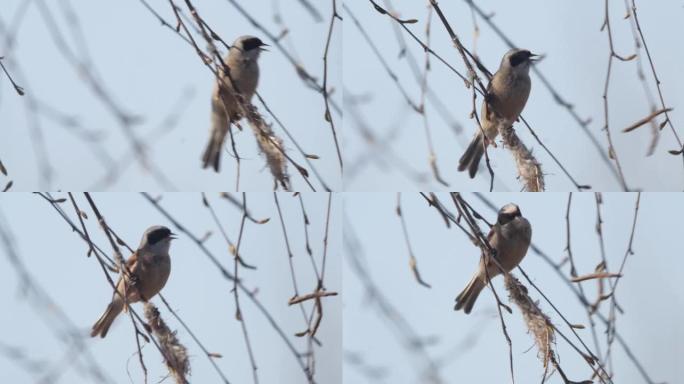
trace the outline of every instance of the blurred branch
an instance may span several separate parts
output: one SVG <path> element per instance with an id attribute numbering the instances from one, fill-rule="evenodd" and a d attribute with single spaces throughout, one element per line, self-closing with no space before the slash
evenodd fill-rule
<path id="1" fill-rule="evenodd" d="M 638 121 L 623 129 L 622 132 L 630 132 L 634 130 L 647 123 L 651 122 L 654 118 L 663 113 L 668 113 L 666 112 L 672 111 L 672 108 L 665 108 L 667 109 L 663 109 L 653 112 L 646 117 Z"/>
<path id="2" fill-rule="evenodd" d="M 9 79 L 15 90 L 18 95 L 23 96 L 24 94 L 24 89 L 17 84 L 15 82 L 8 71 L 7 70 L 2 62 L 3 56 L 0 56 L 0 66 L 7 77 Z"/>
<path id="3" fill-rule="evenodd" d="M 371 276 L 368 268 L 364 261 L 365 253 L 349 219 L 345 216 L 343 224 L 345 229 L 343 232 L 345 255 L 354 275 L 362 285 L 366 297 L 373 309 L 377 311 L 379 318 L 393 333 L 397 341 L 409 356 L 408 361 L 414 364 L 416 371 L 419 376 L 417 382 L 428 384 L 435 384 L 446 383 L 441 375 L 439 366 L 427 350 L 427 346 L 412 324 L 407 320 L 382 292 Z"/>
<path id="4" fill-rule="evenodd" d="M 342 17 L 338 14 L 337 9 L 336 0 L 332 0 L 332 7 L 333 9 L 330 21 L 324 52 L 323 59 L 324 65 L 322 90 L 325 106 L 325 114 L 324 116 L 325 120 L 329 122 L 332 132 L 341 172 L 343 171 L 343 162 L 333 118 L 330 111 L 330 107 L 328 85 L 328 56 L 333 30 L 335 19 L 342 21 Z"/>
<path id="5" fill-rule="evenodd" d="M 632 13 L 634 17 L 634 25 L 635 25 L 644 48 L 646 52 L 651 70 L 658 92 L 659 98 L 661 105 L 661 109 L 666 109 L 664 98 L 661 87 L 661 82 L 657 74 L 654 63 L 649 50 L 638 19 L 636 0 L 631 0 L 632 8 Z M 667 111 L 665 113 L 666 121 L 660 124 L 660 129 L 664 128 L 664 124 L 668 125 L 670 128 L 676 141 L 680 148 L 679 150 L 674 150 L 668 151 L 674 155 L 678 155 L 682 156 L 682 161 L 684 165 L 684 146 L 677 132 Z"/>
<path id="6" fill-rule="evenodd" d="M 594 147 L 597 151 L 615 179 L 619 181 L 619 176 L 616 169 L 612 165 L 601 145 L 594 136 L 588 127 L 591 120 L 590 118 L 582 119 L 574 109 L 574 105 L 563 98 L 537 66 L 532 66 L 531 70 L 535 73 L 545 87 L 551 94 L 553 100 L 567 111 L 589 139 Z M 493 21 L 493 14 L 487 14 L 476 4 L 471 0 L 463 0 L 470 6 L 472 10 L 478 14 L 482 19 L 509 48 L 514 48 L 518 47 Z"/>
<path id="7" fill-rule="evenodd" d="M 530 250 L 544 261 L 555 271 L 557 276 L 573 293 L 583 307 L 587 308 L 591 308 L 593 304 L 585 297 L 581 288 L 581 283 L 573 283 L 569 277 L 564 274 L 561 268 L 562 264 L 554 262 L 553 259 L 533 242 L 530 246 Z M 655 384 L 656 382 L 649 375 L 641 361 L 637 358 L 625 339 L 622 336 L 618 330 L 614 328 L 614 337 L 621 346 L 628 358 L 634 365 L 643 379 L 649 384 Z M 475 193 L 475 196 L 485 204 L 491 211 L 496 212 L 498 209 L 490 200 L 480 193 Z M 596 312 L 590 311 L 590 315 L 594 315 L 604 326 L 609 327 L 609 321 L 604 315 L 597 311 Z M 605 360 L 599 360 L 602 362 Z"/>
<path id="8" fill-rule="evenodd" d="M 306 365 L 302 361 L 302 355 L 294 346 L 287 336 L 285 332 L 268 310 L 256 296 L 256 292 L 246 287 L 242 281 L 236 279 L 235 275 L 227 270 L 218 259 L 206 246 L 200 239 L 191 232 L 188 228 L 161 206 L 160 202 L 156 200 L 146 193 L 142 193 L 143 198 L 173 225 L 177 230 L 181 232 L 189 238 L 209 260 L 214 267 L 219 271 L 220 275 L 232 285 L 237 287 L 254 305 L 270 326 L 278 335 L 292 355 L 302 371 L 308 376 Z"/>
<path id="9" fill-rule="evenodd" d="M 81 375 L 99 383 L 113 383 L 114 381 L 109 377 L 90 351 L 79 329 L 61 308 L 59 304 L 52 299 L 47 292 L 32 275 L 22 260 L 13 235 L 10 228 L 10 224 L 0 209 L 0 244 L 4 250 L 3 252 L 17 277 L 21 293 L 31 304 L 32 309 L 37 312 L 37 317 L 50 330 L 57 341 L 61 343 L 68 357 L 44 378 L 49 381 L 57 380 L 65 370 L 73 366 Z"/>
<path id="10" fill-rule="evenodd" d="M 433 51 L 407 28 L 405 24 L 411 24 L 417 22 L 416 18 L 404 20 L 399 18 L 379 5 L 374 0 L 368 0 L 378 13 L 385 15 L 400 25 L 414 40 L 420 44 L 423 49 L 436 57 L 464 81 L 464 85 L 468 88 L 472 85 L 477 93 L 485 96 L 486 92 L 486 88 L 475 72 L 473 64 L 481 71 L 487 75 L 492 74 L 476 57 L 463 46 L 446 19 L 439 6 L 435 0 L 429 0 L 431 5 L 435 10 L 450 36 L 468 70 L 468 75 L 464 76 Z M 549 155 L 573 184 L 577 190 L 588 189 L 590 186 L 579 184 L 570 174 L 565 167 L 540 139 L 531 127 L 521 115 L 520 118 L 536 140 Z M 490 170 L 490 174 L 493 180 L 493 171 Z M 474 98 L 476 93 L 473 93 Z"/>
<path id="11" fill-rule="evenodd" d="M 350 16 L 354 24 L 358 29 L 389 77 L 393 82 L 413 111 L 422 117 L 427 141 L 429 155 L 428 156 L 428 161 L 434 177 L 436 181 L 445 186 L 449 185 L 442 178 L 438 169 L 436 156 L 433 146 L 429 127 L 425 110 L 425 99 L 427 92 L 427 74 L 429 67 L 429 56 L 426 49 L 425 73 L 421 80 L 421 104 L 419 105 L 411 99 L 406 90 L 402 85 L 397 75 L 393 72 L 368 33 L 347 5 L 343 3 L 343 7 Z M 427 47 L 429 47 L 429 26 L 427 30 L 428 42 Z M 402 25 L 409 22 L 407 21 L 400 23 Z"/>
<path id="12" fill-rule="evenodd" d="M 612 383 L 610 376 L 606 371 L 602 362 L 591 350 L 577 333 L 574 326 L 570 323 L 557 307 L 532 280 L 522 268 L 518 264 L 517 268 L 527 281 L 544 299 L 564 322 L 579 344 L 577 345 L 561 332 L 559 328 L 554 325 L 554 331 L 566 341 L 582 358 L 592 370 L 599 379 L 604 383 Z M 458 219 L 463 218 L 471 230 L 467 231 L 461 227 L 461 229 L 469 233 L 468 237 L 471 239 L 476 239 L 475 243 L 481 250 L 483 255 L 493 255 L 489 259 L 495 262 L 495 264 L 506 276 L 506 272 L 501 267 L 488 242 L 484 236 L 479 230 L 475 221 L 470 215 L 477 217 L 484 217 L 478 213 L 469 205 L 463 204 L 463 199 L 459 193 L 452 193 L 451 195 L 459 212 Z M 496 295 L 498 309 L 502 305 Z M 430 205 L 437 208 L 436 202 Z M 496 210 L 494 205 L 489 207 Z M 505 333 L 505 325 L 502 325 Z M 512 368 L 512 356 L 511 358 L 511 370 Z M 435 195 L 433 199 L 438 200 Z M 454 216 L 452 213 L 447 216 Z M 444 206 L 440 202 L 439 206 Z"/>
<path id="13" fill-rule="evenodd" d="M 606 29 L 609 43 L 609 55 L 606 74 L 606 78 L 602 97 L 604 106 L 604 124 L 603 129 L 606 133 L 608 144 L 608 155 L 610 159 L 614 160 L 617 168 L 622 189 L 625 191 L 629 190 L 618 156 L 617 152 L 613 144 L 609 126 L 609 118 L 608 95 L 613 59 L 615 58 L 621 61 L 628 61 L 635 58 L 636 54 L 624 57 L 616 53 L 614 49 L 609 13 L 609 5 L 608 0 L 605 0 L 604 5 L 605 11 L 603 24 L 601 30 Z"/>
<path id="14" fill-rule="evenodd" d="M 397 198 L 396 213 L 400 220 L 404 237 L 409 254 L 409 265 L 412 272 L 418 284 L 427 288 L 431 288 L 431 285 L 425 282 L 422 278 L 418 270 L 417 264 L 417 260 L 412 249 L 411 244 L 409 238 L 409 234 L 406 223 L 401 206 L 401 193 L 397 193 Z"/>
<path id="15" fill-rule="evenodd" d="M 311 16 L 314 20 L 316 22 L 322 22 L 323 18 L 320 13 L 309 1 L 310 0 L 298 0 L 298 1 L 302 6 Z"/>
<path id="16" fill-rule="evenodd" d="M 113 290 L 114 294 L 118 294 L 115 283 L 107 272 L 108 267 L 104 262 L 105 259 L 113 263 L 110 257 L 96 244 L 91 239 L 86 233 L 85 227 L 79 229 L 70 217 L 64 212 L 60 206 L 67 199 L 54 199 L 47 195 L 40 193 L 38 195 L 48 202 L 58 213 L 69 227 L 80 236 L 82 240 L 86 241 L 97 257 L 105 277 Z M 206 348 L 199 340 L 183 319 L 175 313 L 172 308 L 163 296 L 160 293 L 159 296 L 169 310 L 204 352 L 221 378 L 224 384 L 229 384 L 228 380 L 211 358 L 212 354 L 208 352 Z M 166 353 L 152 336 L 149 332 L 146 326 L 142 327 L 148 332 L 149 338 L 141 333 L 135 322 L 136 319 L 140 324 L 145 325 L 145 323 L 132 307 L 128 308 L 136 333 L 136 343 L 140 349 L 138 335 L 142 335 L 149 343 L 150 338 L 165 359 L 167 358 Z M 116 235 L 111 228 L 107 227 L 108 237 L 113 236 L 116 244 L 121 244 L 130 249 L 127 244 Z M 71 200 L 77 215 L 80 218 L 85 215 L 80 209 L 70 193 Z M 138 354 L 146 377 L 147 375 L 146 368 L 142 360 L 142 354 L 139 350 Z M 130 273 L 130 271 L 122 268 L 121 273 Z"/>

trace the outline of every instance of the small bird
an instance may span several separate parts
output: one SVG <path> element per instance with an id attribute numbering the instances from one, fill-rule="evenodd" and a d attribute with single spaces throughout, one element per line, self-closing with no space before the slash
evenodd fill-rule
<path id="1" fill-rule="evenodd" d="M 490 245 L 496 252 L 496 256 L 502 268 L 509 272 L 519 264 L 525 256 L 531 241 L 532 230 L 528 220 L 523 217 L 517 205 L 511 203 L 502 207 L 498 213 L 497 223 L 491 228 L 487 238 Z M 463 291 L 456 298 L 455 310 L 463 309 L 466 314 L 470 313 L 478 296 L 487 283 L 487 274 L 490 279 L 502 272 L 492 260 L 486 260 L 482 257 L 477 271 Z"/>
<path id="2" fill-rule="evenodd" d="M 203 168 L 212 167 L 218 173 L 221 154 L 225 138 L 231 123 L 237 123 L 244 115 L 243 109 L 235 96 L 235 90 L 230 78 L 234 81 L 235 85 L 246 103 L 250 102 L 256 90 L 259 78 L 259 69 L 257 61 L 261 52 L 265 50 L 263 47 L 268 45 L 262 42 L 259 38 L 251 36 L 241 36 L 235 40 L 224 60 L 225 63 L 230 70 L 230 77 L 225 74 L 222 68 L 219 68 L 219 75 L 221 80 L 216 81 L 212 95 L 211 130 L 209 141 L 203 156 Z"/>
<path id="3" fill-rule="evenodd" d="M 103 314 L 93 326 L 90 334 L 91 338 L 99 335 L 104 338 L 114 320 L 124 308 L 124 293 L 128 304 L 140 301 L 148 301 L 160 291 L 166 283 L 169 276 L 171 267 L 169 254 L 170 242 L 176 238 L 169 228 L 162 226 L 152 226 L 146 230 L 138 248 L 126 262 L 126 271 L 122 271 L 122 275 L 117 282 L 117 291 L 113 295 L 112 300 Z M 126 274 L 130 272 L 130 277 Z"/>
<path id="4" fill-rule="evenodd" d="M 470 178 L 474 178 L 484 152 L 484 146 L 493 143 L 499 132 L 497 121 L 505 120 L 512 124 L 518 117 L 522 111 L 530 94 L 531 82 L 529 75 L 530 66 L 539 56 L 523 49 L 511 49 L 504 55 L 499 68 L 490 81 L 487 88 L 487 93 L 481 107 L 481 121 L 482 131 L 478 130 L 459 161 L 458 172 L 468 169 Z M 483 143 L 482 130 L 487 136 Z"/>

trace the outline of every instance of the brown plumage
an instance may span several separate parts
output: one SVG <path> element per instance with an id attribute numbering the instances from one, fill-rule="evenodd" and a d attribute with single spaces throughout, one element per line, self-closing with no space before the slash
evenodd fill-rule
<path id="1" fill-rule="evenodd" d="M 168 228 L 160 226 L 153 226 L 146 231 L 137 251 L 131 255 L 125 264 L 127 271 L 122 274 L 117 283 L 117 292 L 113 294 L 112 300 L 102 315 L 93 326 L 90 333 L 91 337 L 99 336 L 104 338 L 113 322 L 124 308 L 124 294 L 129 304 L 141 301 L 148 301 L 158 293 L 165 285 L 170 274 L 170 258 L 168 252 L 171 240 L 175 238 Z M 130 277 L 126 274 L 130 271 Z"/>
<path id="2" fill-rule="evenodd" d="M 257 38 L 250 36 L 241 36 L 233 44 L 224 60 L 230 71 L 230 78 L 224 73 L 223 68 L 218 68 L 222 81 L 216 81 L 212 93 L 211 134 L 202 158 L 203 168 L 212 167 L 217 173 L 220 168 L 220 159 L 223 146 L 230 124 L 239 121 L 245 114 L 235 96 L 234 83 L 246 103 L 250 103 L 257 87 L 259 76 L 259 69 L 257 61 L 262 46 L 266 45 Z"/>
<path id="3" fill-rule="evenodd" d="M 458 171 L 468 170 L 469 175 L 472 179 L 477 172 L 479 164 L 484 153 L 484 146 L 494 142 L 499 133 L 498 124 L 501 120 L 511 123 L 516 120 L 522 111 L 528 99 L 531 87 L 531 82 L 529 76 L 529 67 L 535 56 L 526 50 L 512 49 L 503 58 L 499 69 L 494 75 L 488 85 L 486 100 L 482 102 L 481 119 L 482 130 L 486 133 L 487 141 L 483 142 L 482 133 L 479 128 L 459 161 Z"/>
<path id="4" fill-rule="evenodd" d="M 488 235 L 489 244 L 494 249 L 502 268 L 508 272 L 517 266 L 525 256 L 531 241 L 531 227 L 529 223 L 521 214 L 517 204 L 508 204 L 500 209 L 496 223 L 491 229 Z M 480 293 L 487 284 L 487 276 L 491 279 L 502 272 L 493 261 L 482 257 L 479 264 L 478 269 L 470 281 L 456 299 L 455 310 L 463 309 L 466 314 L 470 313 Z"/>

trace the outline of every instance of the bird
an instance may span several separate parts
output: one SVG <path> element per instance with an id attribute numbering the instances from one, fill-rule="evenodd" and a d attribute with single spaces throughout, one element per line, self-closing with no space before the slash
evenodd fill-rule
<path id="1" fill-rule="evenodd" d="M 532 231 L 530 223 L 522 215 L 519 207 L 512 202 L 503 206 L 498 213 L 497 222 L 491 228 L 487 238 L 501 266 L 508 273 L 519 264 L 527 253 L 531 240 Z M 478 269 L 468 284 L 456 299 L 455 311 L 462 309 L 467 315 L 471 312 L 479 294 L 487 284 L 487 276 L 490 280 L 502 272 L 499 268 L 490 258 L 481 257 Z"/>
<path id="2" fill-rule="evenodd" d="M 103 339 L 107 334 L 109 329 L 115 319 L 122 311 L 125 305 L 123 298 L 126 294 L 126 303 L 129 304 L 140 301 L 148 301 L 164 287 L 169 277 L 171 268 L 169 252 L 171 240 L 176 238 L 169 228 L 162 226 L 152 226 L 145 231 L 137 249 L 128 259 L 125 264 L 125 268 L 116 285 L 116 291 L 113 295 L 111 302 L 107 307 L 105 311 L 92 327 L 90 334 L 91 338 L 99 335 Z"/>
<path id="3" fill-rule="evenodd" d="M 223 68 L 219 67 L 219 75 L 213 89 L 211 104 L 211 128 L 210 137 L 202 158 L 204 168 L 212 167 L 215 172 L 219 172 L 220 158 L 224 141 L 230 125 L 239 121 L 245 114 L 241 105 L 235 97 L 236 88 L 242 96 L 245 103 L 249 104 L 256 90 L 259 78 L 259 69 L 257 61 L 261 52 L 267 50 L 262 47 L 269 46 L 256 37 L 245 35 L 237 38 L 230 48 L 224 60 L 225 64 L 230 70 L 230 77 L 224 72 Z"/>
<path id="4" fill-rule="evenodd" d="M 479 128 L 459 161 L 458 172 L 468 170 L 470 178 L 474 178 L 477 172 L 479 164 L 484 153 L 484 146 L 493 143 L 499 132 L 498 123 L 502 121 L 512 124 L 518 117 L 524 108 L 529 96 L 531 88 L 531 81 L 529 75 L 530 64 L 538 60 L 539 55 L 533 54 L 528 50 L 515 48 L 510 50 L 503 56 L 499 68 L 490 81 L 487 87 L 486 94 L 481 107 L 481 131 Z M 486 138 L 483 142 L 482 130 L 486 134 Z"/>

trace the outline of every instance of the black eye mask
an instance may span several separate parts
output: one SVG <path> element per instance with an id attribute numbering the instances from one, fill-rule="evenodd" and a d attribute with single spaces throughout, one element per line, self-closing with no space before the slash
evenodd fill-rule
<path id="1" fill-rule="evenodd" d="M 502 213 L 498 215 L 498 217 L 497 221 L 499 225 L 503 225 L 509 222 L 513 219 L 514 216 L 510 214 L 506 213 Z"/>
<path id="2" fill-rule="evenodd" d="M 531 55 L 530 51 L 526 50 L 522 50 L 522 51 L 517 52 L 509 57 L 509 61 L 511 65 L 511 66 L 515 67 L 519 65 L 524 62 L 528 61 L 531 56 Z"/>
<path id="3" fill-rule="evenodd" d="M 503 225 L 513 220 L 522 214 L 518 211 L 514 212 L 500 212 L 498 215 L 497 222 L 499 225 Z"/>
<path id="4" fill-rule="evenodd" d="M 154 230 L 148 234 L 148 244 L 153 245 L 164 239 L 169 237 L 171 233 L 171 231 L 167 228 L 160 228 Z"/>
<path id="5" fill-rule="evenodd" d="M 242 46 L 245 51 L 250 51 L 254 49 L 256 49 L 264 45 L 264 43 L 258 38 L 250 38 L 248 39 L 247 39 L 242 42 Z"/>

